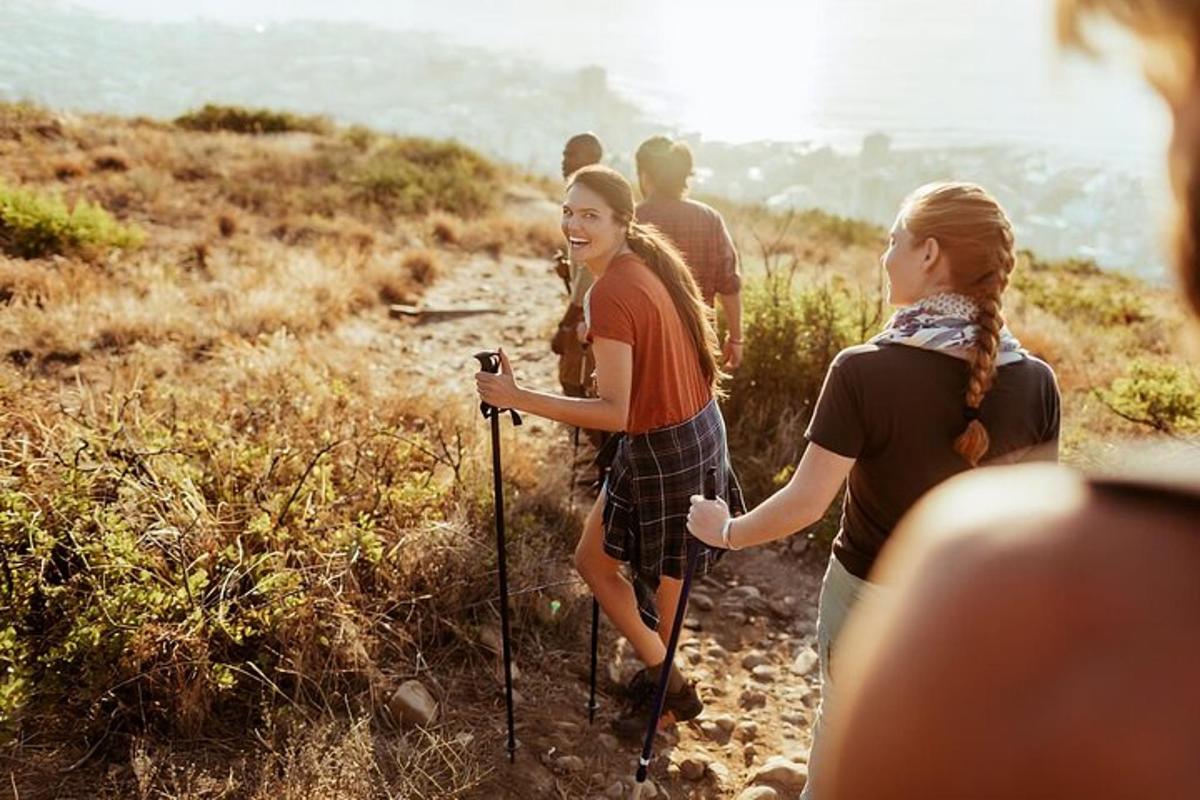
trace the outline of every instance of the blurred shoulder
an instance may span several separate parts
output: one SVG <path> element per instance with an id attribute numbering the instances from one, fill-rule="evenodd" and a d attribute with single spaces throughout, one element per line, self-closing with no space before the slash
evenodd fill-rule
<path id="1" fill-rule="evenodd" d="M 914 571 L 952 566 L 957 577 L 953 590 L 963 597 L 984 595 L 998 584 L 1015 585 L 1018 591 L 1037 592 L 1059 586 L 1067 579 L 1078 586 L 1090 581 L 1103 584 L 1119 574 L 1126 577 L 1126 587 L 1139 580 L 1153 581 L 1183 570 L 1197 569 L 1190 557 L 1200 555 L 1199 501 L 1176 493 L 1167 503 L 1143 489 L 1122 491 L 1110 483 L 1094 481 L 1068 468 L 1050 464 L 1028 464 L 972 470 L 950 479 L 924 497 L 902 521 L 880 563 L 879 581 L 903 580 Z M 1139 569 L 1130 569 L 1131 561 L 1137 561 Z"/>

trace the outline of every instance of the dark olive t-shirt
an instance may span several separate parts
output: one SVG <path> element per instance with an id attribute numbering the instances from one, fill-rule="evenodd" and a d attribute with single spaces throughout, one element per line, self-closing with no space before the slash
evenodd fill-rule
<path id="1" fill-rule="evenodd" d="M 835 556 L 852 574 L 865 579 L 894 526 L 925 492 L 969 466 L 953 449 L 953 440 L 965 429 L 964 410 L 968 363 L 954 356 L 900 344 L 864 345 L 844 349 L 832 362 L 806 434 L 808 439 L 835 453 L 857 460 L 849 475 L 839 532 L 833 546 Z M 989 432 L 990 446 L 983 465 L 1057 459 L 1061 401 L 1052 369 L 1042 361 L 1032 357 L 998 368 L 996 380 L 982 403 L 980 418 Z"/>

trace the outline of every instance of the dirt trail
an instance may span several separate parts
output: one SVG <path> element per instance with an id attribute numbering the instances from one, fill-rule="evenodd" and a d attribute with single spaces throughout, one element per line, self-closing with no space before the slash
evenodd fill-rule
<path id="1" fill-rule="evenodd" d="M 652 796 L 676 798 L 737 798 L 750 786 L 764 787 L 745 794 L 758 800 L 796 797 L 817 696 L 813 634 L 821 560 L 800 541 L 731 554 L 695 589 L 680 655 L 690 677 L 698 681 L 706 709 L 700 718 L 659 736 L 651 774 L 656 785 Z M 638 665 L 628 655 L 629 646 L 604 624 L 601 710 L 590 727 L 586 715 L 588 654 L 586 631 L 579 631 L 577 651 L 528 653 L 518 646 L 515 658 L 520 671 L 517 719 L 520 746 L 515 766 L 509 766 L 503 752 L 503 708 L 500 691 L 472 689 L 465 679 L 445 681 L 447 722 L 454 728 L 457 705 L 481 703 L 495 712 L 481 718 L 478 706 L 472 718 L 488 720 L 470 734 L 477 746 L 493 760 L 494 771 L 475 796 L 482 798 L 584 798 L 629 796 L 638 748 L 620 743 L 608 731 L 620 703 L 610 695 L 615 681 L 627 678 Z M 474 352 L 503 344 L 523 385 L 556 391 L 556 361 L 546 342 L 564 306 L 563 289 L 546 261 L 506 258 L 471 258 L 451 267 L 424 297 L 427 306 L 494 305 L 501 313 L 441 321 L 399 323 L 391 338 L 414 385 L 469 397 L 473 390 Z M 570 434 L 562 426 L 532 417 L 514 438 L 544 460 L 546 470 L 570 472 Z M 570 545 L 549 555 L 570 578 Z M 766 768 L 776 781 L 755 775 Z"/>

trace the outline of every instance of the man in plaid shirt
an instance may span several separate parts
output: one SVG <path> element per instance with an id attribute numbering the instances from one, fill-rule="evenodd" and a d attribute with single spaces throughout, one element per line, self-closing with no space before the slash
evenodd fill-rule
<path id="1" fill-rule="evenodd" d="M 711 306 L 719 296 L 729 331 L 722 345 L 723 367 L 735 370 L 741 362 L 743 353 L 741 287 L 737 253 L 722 217 L 714 208 L 684 196 L 693 167 L 692 153 L 685 142 L 674 142 L 666 136 L 654 136 L 642 143 L 636 154 L 639 183 L 645 199 L 635 210 L 638 222 L 653 225 L 669 237 L 679 249 L 695 278 L 705 302 Z"/>

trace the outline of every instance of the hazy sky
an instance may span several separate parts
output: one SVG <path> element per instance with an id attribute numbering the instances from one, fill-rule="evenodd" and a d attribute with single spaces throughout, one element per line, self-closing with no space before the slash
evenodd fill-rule
<path id="1" fill-rule="evenodd" d="M 75 0 L 77 5 L 136 19 L 182 21 L 200 16 L 246 25 L 299 18 L 353 20 L 389 27 L 436 31 L 461 42 L 518 52 L 564 67 L 598 64 L 607 68 L 612 84 L 667 120 L 715 139 L 731 140 L 860 137 L 865 130 L 882 129 L 914 142 L 972 140 L 988 135 L 1007 141 L 1055 145 L 1149 162 L 1160 157 L 1166 129 L 1166 114 L 1129 64 L 1097 64 L 1078 57 L 1064 57 L 1052 41 L 1052 0 L 708 0 L 606 0 L 591 5 L 556 0 L 102 0 Z"/>

